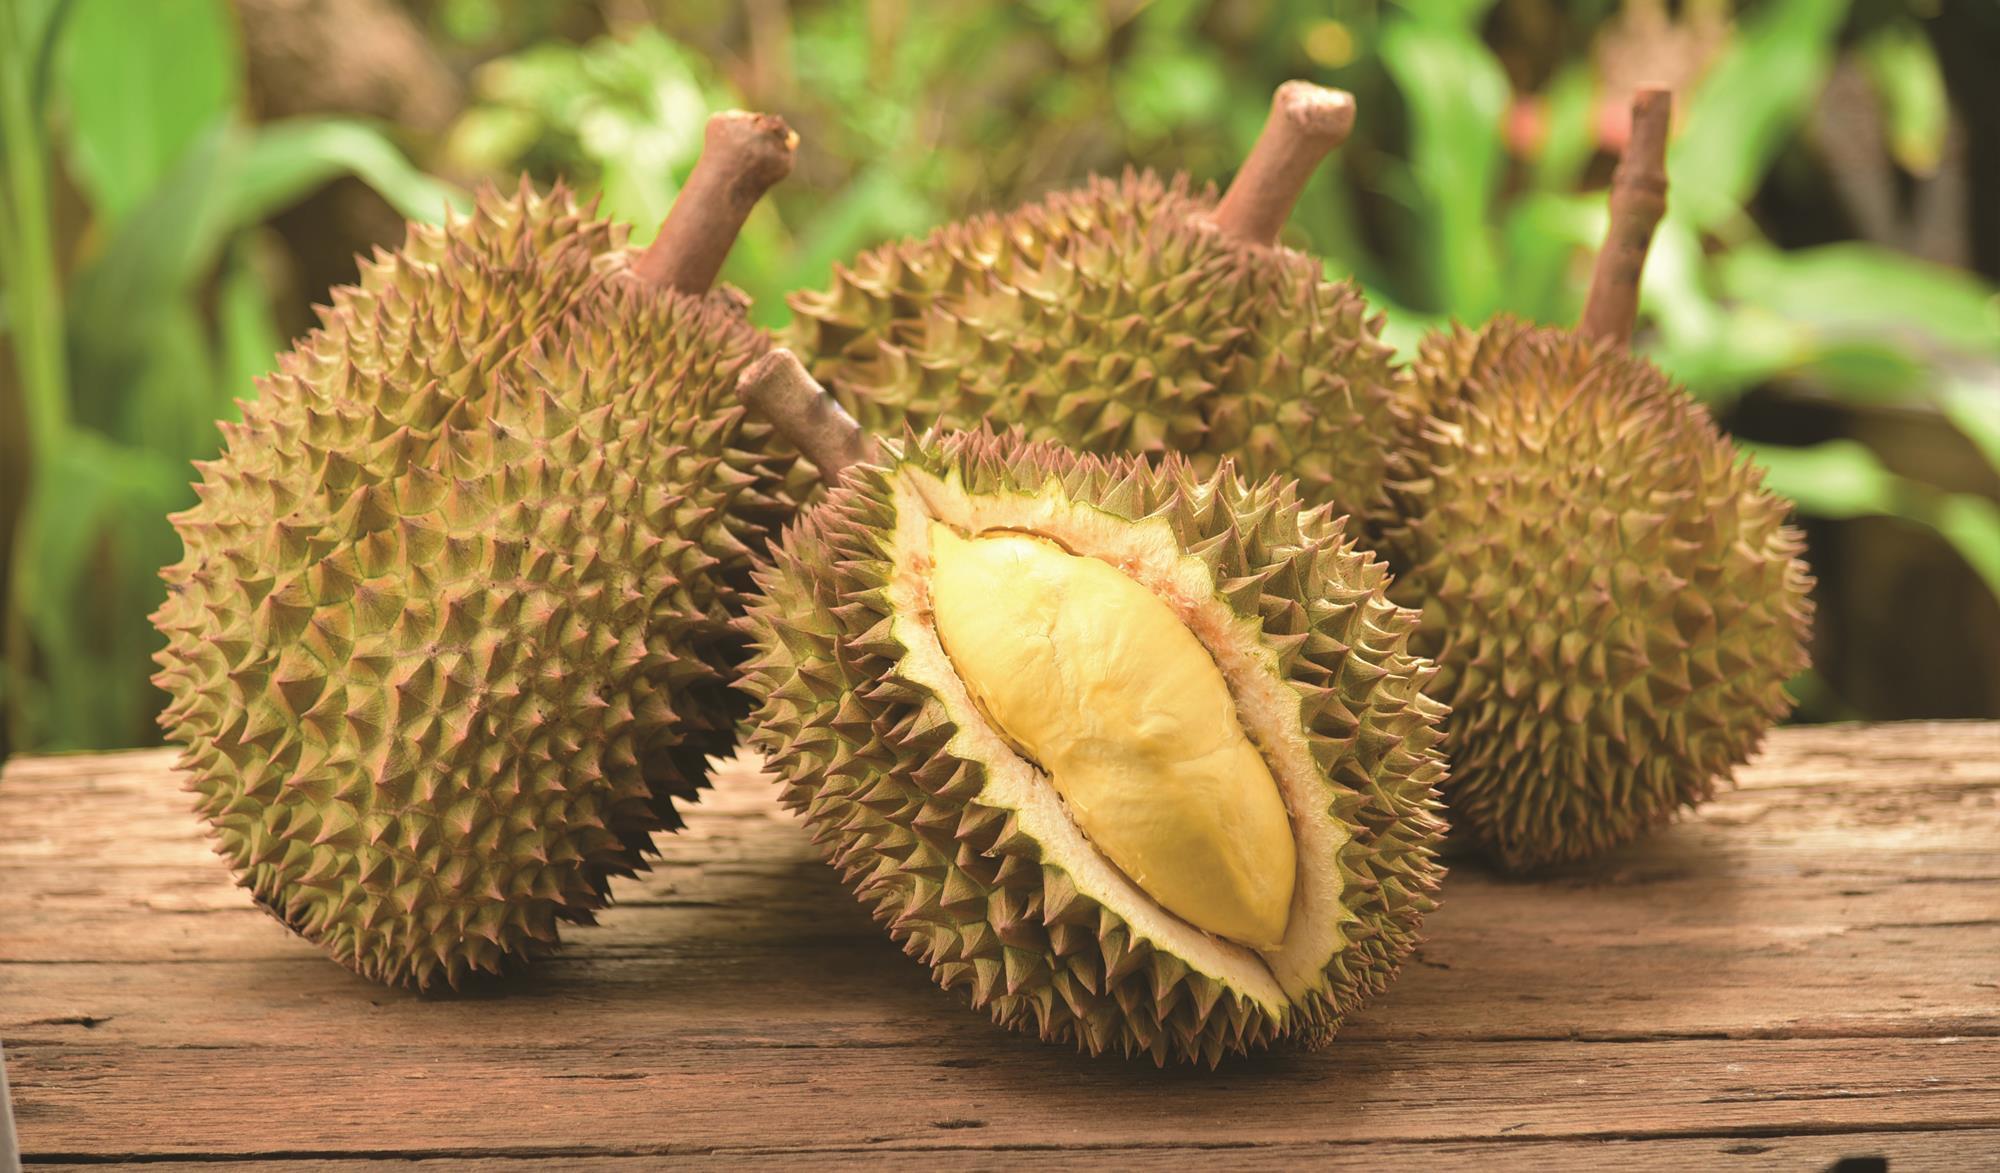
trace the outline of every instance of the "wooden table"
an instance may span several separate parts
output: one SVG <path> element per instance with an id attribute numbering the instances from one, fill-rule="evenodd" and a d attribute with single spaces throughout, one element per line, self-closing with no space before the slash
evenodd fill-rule
<path id="1" fill-rule="evenodd" d="M 2000 724 L 1944 723 L 1782 730 L 1735 790 L 1669 830 L 1597 864 L 1519 883 L 1458 861 L 1420 959 L 1324 1053 L 1275 1052 L 1205 1071 L 1090 1059 L 996 1029 L 932 986 L 836 883 L 749 764 L 733 765 L 650 876 L 623 883 L 601 927 L 574 931 L 561 958 L 513 982 L 467 996 L 423 998 L 363 983 L 255 909 L 210 851 L 163 752 L 15 760 L 0 777 L 0 1023 L 28 1162 L 360 1170 L 400 1168 L 626 1170 L 699 1155 L 755 1165 L 1023 1166 L 1076 1156 L 1114 1167 L 1354 1161 L 1363 1165 L 1822 1168 L 1843 1155 L 1887 1154 L 1894 1170 L 2000 1168 Z"/>

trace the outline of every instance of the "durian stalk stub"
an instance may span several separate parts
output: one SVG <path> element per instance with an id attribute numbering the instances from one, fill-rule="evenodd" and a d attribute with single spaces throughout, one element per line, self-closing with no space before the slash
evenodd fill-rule
<path id="1" fill-rule="evenodd" d="M 782 437 L 810 461 L 828 487 L 838 483 L 843 472 L 852 465 L 872 461 L 876 456 L 876 443 L 829 393 L 815 381 L 789 349 L 777 348 L 764 355 L 744 371 L 738 382 L 738 396 L 751 411 L 770 422 Z"/>
<path id="2" fill-rule="evenodd" d="M 707 292 L 718 275 L 742 225 L 764 192 L 791 172 L 798 137 L 777 115 L 727 110 L 711 117 L 706 127 L 703 151 L 656 237 L 635 266 L 635 276 L 652 287 L 697 295 Z"/>
<path id="3" fill-rule="evenodd" d="M 1666 209 L 1665 153 L 1672 108 L 1670 91 L 1644 88 L 1633 97 L 1630 134 L 1613 178 L 1609 199 L 1611 224 L 1596 261 L 1579 330 L 1586 337 L 1606 340 L 1620 346 L 1628 344 L 1636 321 L 1641 278 L 1652 236 Z"/>
<path id="4" fill-rule="evenodd" d="M 1349 137 L 1356 115 L 1352 94 L 1294 79 L 1277 88 L 1265 127 L 1215 211 L 1214 222 L 1225 235 L 1248 244 L 1272 245 L 1321 160 Z"/>
<path id="5" fill-rule="evenodd" d="M 947 525 L 932 523 L 930 592 L 938 637 L 967 690 L 996 729 L 1046 773 L 1080 830 L 1161 907 L 1203 930 L 1261 951 L 1277 948 L 1285 940 L 1298 853 L 1287 810 L 1270 768 L 1243 731 L 1225 678 L 1206 648 L 1161 599 L 1105 560 L 1074 555 L 1044 537 L 997 531 L 966 538 Z"/>

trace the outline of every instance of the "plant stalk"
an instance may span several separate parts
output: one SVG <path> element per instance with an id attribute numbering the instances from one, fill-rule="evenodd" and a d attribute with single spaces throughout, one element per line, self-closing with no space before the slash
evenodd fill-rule
<path id="1" fill-rule="evenodd" d="M 732 110 L 714 115 L 707 124 L 702 153 L 655 239 L 635 265 L 635 276 L 653 288 L 699 295 L 709 291 L 749 213 L 762 195 L 790 172 L 798 139 L 781 117 Z"/>
<path id="2" fill-rule="evenodd" d="M 816 467 L 828 488 L 836 487 L 848 466 L 871 462 L 876 458 L 876 443 L 823 386 L 813 379 L 790 349 L 778 348 L 765 354 L 744 371 L 738 382 L 738 395 L 751 411 L 770 422 L 779 433 Z"/>
<path id="3" fill-rule="evenodd" d="M 1276 243 L 1280 231 L 1320 162 L 1349 136 L 1354 122 L 1355 110 L 1352 94 L 1298 80 L 1284 82 L 1275 92 L 1267 122 L 1213 215 L 1214 222 L 1223 235 L 1247 244 L 1268 246 Z"/>
<path id="4" fill-rule="evenodd" d="M 1671 114 L 1671 93 L 1662 89 L 1641 89 L 1633 98 L 1630 135 L 1613 177 L 1609 198 L 1610 228 L 1598 254 L 1579 330 L 1586 337 L 1605 340 L 1622 347 L 1629 344 L 1636 322 L 1641 279 L 1652 236 L 1665 211 L 1667 192 L 1665 153 Z"/>

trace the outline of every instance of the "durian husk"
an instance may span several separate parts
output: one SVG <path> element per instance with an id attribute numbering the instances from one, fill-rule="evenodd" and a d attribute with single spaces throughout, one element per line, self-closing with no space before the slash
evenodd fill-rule
<path id="1" fill-rule="evenodd" d="M 737 371 L 766 347 L 734 296 L 653 292 L 628 278 L 622 227 L 597 219 L 562 190 L 540 198 L 524 182 L 517 196 L 482 195 L 472 216 L 442 228 L 413 225 L 403 246 L 363 264 L 359 285 L 336 290 L 319 328 L 286 354 L 201 472 L 197 505 L 173 518 L 186 546 L 154 621 L 167 638 L 155 682 L 172 697 L 162 719 L 217 848 L 260 903 L 344 964 L 373 979 L 427 988 L 547 953 L 562 921 L 590 922 L 611 878 L 643 867 L 652 832 L 680 825 L 676 807 L 706 782 L 706 756 L 728 752 L 745 703 L 729 687 L 744 641 L 729 627 L 748 587 L 751 556 L 794 509 L 783 485 L 793 463 L 734 399 Z"/>
<path id="2" fill-rule="evenodd" d="M 1215 229 L 1215 192 L 1148 172 L 1128 172 L 1119 180 L 1100 178 L 1006 213 L 980 215 L 864 254 L 837 270 L 829 289 L 793 295 L 794 321 L 782 338 L 867 430 L 891 436 L 904 427 L 1020 426 L 1028 436 L 1099 454 L 1185 455 L 1203 473 L 1228 456 L 1248 480 L 1276 474 L 1300 479 L 1307 498 L 1351 513 L 1376 492 L 1384 474 L 1387 439 L 1408 412 L 1407 389 L 1354 281 L 1327 281 L 1320 262 L 1295 250 L 1234 240 Z"/>
<path id="3" fill-rule="evenodd" d="M 1248 488 L 1227 469 L 1200 475 L 1184 461 L 1100 460 L 986 431 L 904 439 L 876 465 L 858 465 L 775 546 L 743 626 L 757 649 L 743 680 L 757 700 L 753 737 L 820 848 L 908 954 L 998 1023 L 1087 1051 L 1210 1063 L 1284 1039 L 1323 1046 L 1355 1005 L 1384 988 L 1413 947 L 1442 872 L 1433 851 L 1442 834 L 1435 792 L 1445 773 L 1437 748 L 1442 708 L 1421 692 L 1432 668 L 1405 649 L 1415 617 L 1386 600 L 1383 564 L 1355 546 L 1328 510 L 1303 507 L 1294 486 L 1273 480 Z M 1339 878 L 1338 909 L 1317 909 L 1328 951 L 1274 1003 L 1217 977 L 1119 914 L 1111 894 L 1078 883 L 1088 869 L 1029 832 L 1029 821 L 998 801 L 991 762 L 961 753 L 968 745 L 947 695 L 924 681 L 904 624 L 925 618 L 899 613 L 894 588 L 899 490 L 915 473 L 975 498 L 1044 496 L 1097 511 L 1108 525 L 1162 524 L 1213 579 L 1215 596 L 1255 633 L 1285 696 L 1295 699 L 1325 817 L 1343 828 L 1336 860 L 1319 862 Z"/>
<path id="4" fill-rule="evenodd" d="M 1771 493 L 1703 409 L 1651 364 L 1611 344 L 1502 316 L 1478 331 L 1456 328 L 1426 338 L 1413 369 L 1422 407 L 1418 424 L 1397 450 L 1385 497 L 1372 511 L 1372 538 L 1397 574 L 1389 595 L 1424 616 L 1414 647 L 1441 665 L 1432 693 L 1448 704 L 1451 822 L 1506 867 L 1524 869 L 1579 860 L 1628 841 L 1710 795 L 1791 709 L 1785 681 L 1806 667 L 1811 584 L 1787 502 Z"/>

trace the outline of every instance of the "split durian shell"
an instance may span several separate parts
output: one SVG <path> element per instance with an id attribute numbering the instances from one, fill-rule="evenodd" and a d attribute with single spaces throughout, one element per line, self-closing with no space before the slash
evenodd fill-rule
<path id="1" fill-rule="evenodd" d="M 1422 407 L 1374 516 L 1374 540 L 1397 574 L 1390 597 L 1423 613 L 1415 647 L 1441 665 L 1432 692 L 1448 705 L 1451 822 L 1507 867 L 1526 868 L 1578 860 L 1626 842 L 1712 794 L 1790 708 L 1785 682 L 1808 665 L 1809 587 L 1800 534 L 1786 523 L 1789 504 L 1769 491 L 1704 410 L 1649 363 L 1616 346 L 1503 317 L 1476 331 L 1457 328 L 1426 338 L 1413 369 Z"/>
<path id="2" fill-rule="evenodd" d="M 155 621 L 167 640 L 156 682 L 172 699 L 162 718 L 221 855 L 272 914 L 366 977 L 424 988 L 548 953 L 561 922 L 590 922 L 611 878 L 643 867 L 652 832 L 679 826 L 676 806 L 705 783 L 707 755 L 728 752 L 745 703 L 729 688 L 744 642 L 729 626 L 748 586 L 751 555 L 794 510 L 783 486 L 792 462 L 734 399 L 736 373 L 767 346 L 732 296 L 657 292 L 629 279 L 623 227 L 596 219 L 562 190 L 541 198 L 524 183 L 517 196 L 482 195 L 472 216 L 441 228 L 413 225 L 404 246 L 364 264 L 358 286 L 336 290 L 319 328 L 286 354 L 201 472 L 197 505 L 173 518 L 186 546 Z"/>
<path id="3" fill-rule="evenodd" d="M 1006 213 L 981 215 L 864 254 L 837 271 L 829 289 L 793 295 L 794 320 L 784 340 L 866 430 L 891 436 L 904 426 L 966 428 L 989 422 L 1095 454 L 1184 454 L 1204 473 L 1229 456 L 1248 480 L 1275 474 L 1300 479 L 1306 497 L 1351 512 L 1373 495 L 1384 474 L 1387 439 L 1407 413 L 1407 389 L 1355 283 L 1326 280 L 1321 262 L 1291 249 L 1236 240 L 1216 229 L 1214 191 L 1147 172 L 1129 172 L 1118 180 L 1099 178 Z"/>
<path id="4" fill-rule="evenodd" d="M 1354 546 L 1328 510 L 1303 507 L 1293 485 L 1272 480 L 1248 488 L 1227 468 L 1202 476 L 1182 460 L 1098 459 L 984 430 L 904 440 L 877 465 L 859 465 L 775 545 L 744 625 L 757 646 L 744 683 L 757 699 L 753 737 L 815 842 L 908 954 L 998 1023 L 1087 1051 L 1209 1063 L 1282 1040 L 1323 1046 L 1355 1005 L 1384 988 L 1413 947 L 1439 880 L 1440 707 L 1421 692 L 1432 667 L 1405 650 L 1415 617 L 1386 600 L 1383 564 Z M 1289 810 L 1300 841 L 1299 885 L 1285 947 L 1256 955 L 1175 919 L 1097 854 L 1032 763 L 1012 755 L 938 666 L 945 662 L 918 586 L 928 555 L 912 544 L 928 517 L 952 511 L 1004 527 L 1027 525 L 1078 554 L 1110 558 L 1151 534 L 1207 593 L 1183 604 L 1229 617 L 1205 628 L 1249 631 L 1218 663 L 1255 659 L 1268 693 L 1237 696 L 1244 729 L 1291 729 L 1261 742 L 1268 758 L 1297 754 Z"/>

